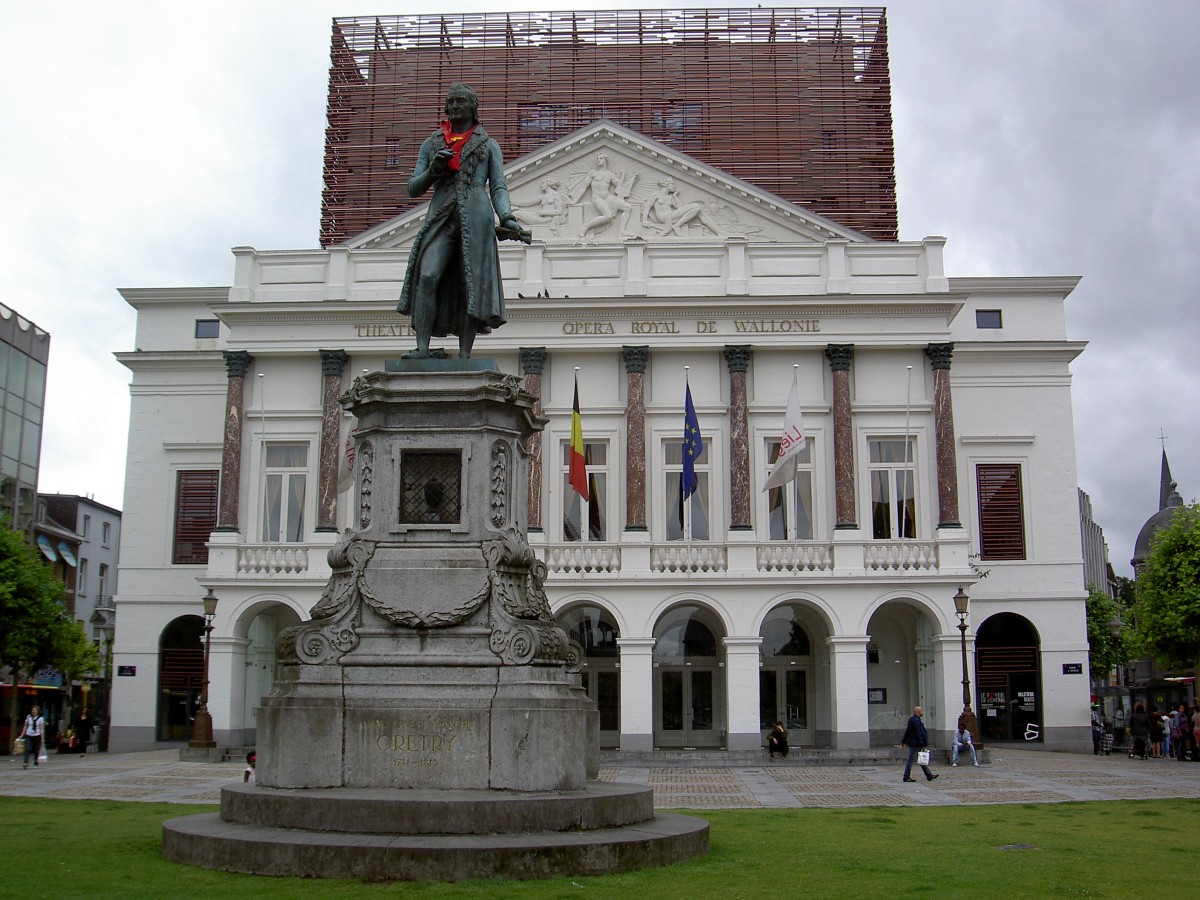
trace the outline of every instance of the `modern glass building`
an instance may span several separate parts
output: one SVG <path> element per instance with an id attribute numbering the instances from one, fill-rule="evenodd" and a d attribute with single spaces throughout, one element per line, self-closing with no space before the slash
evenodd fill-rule
<path id="1" fill-rule="evenodd" d="M 50 340 L 49 333 L 0 303 L 0 385 L 3 397 L 3 415 L 0 420 L 0 513 L 10 518 L 15 527 L 29 529 L 36 509 L 36 498 Z"/>

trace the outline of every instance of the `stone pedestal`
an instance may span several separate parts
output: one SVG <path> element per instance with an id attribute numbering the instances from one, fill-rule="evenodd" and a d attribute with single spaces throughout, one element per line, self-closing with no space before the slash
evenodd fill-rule
<path id="1" fill-rule="evenodd" d="M 221 816 L 175 820 L 164 825 L 164 851 L 173 859 L 211 867 L 279 875 L 396 878 L 530 877 L 635 868 L 689 857 L 707 850 L 707 824 L 672 823 L 654 815 L 649 796 L 639 801 L 637 816 L 612 812 L 612 792 L 588 781 L 596 776 L 598 713 L 575 677 L 582 652 L 554 622 L 543 588 L 545 568 L 527 543 L 527 439 L 542 428 L 533 395 L 483 361 L 388 361 L 387 370 L 358 378 L 340 402 L 357 416 L 355 524 L 329 552 L 331 577 L 309 620 L 281 632 L 277 646 L 281 674 L 259 712 L 257 786 L 223 791 Z M 445 852 L 482 823 L 485 810 L 491 818 L 471 865 Z M 499 803 L 503 791 L 530 798 L 512 835 L 491 836 L 515 805 Z"/>

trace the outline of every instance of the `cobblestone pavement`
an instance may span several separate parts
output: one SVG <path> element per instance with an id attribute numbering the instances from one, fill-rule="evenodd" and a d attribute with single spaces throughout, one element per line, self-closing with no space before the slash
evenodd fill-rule
<path id="1" fill-rule="evenodd" d="M 901 783 L 902 765 L 808 766 L 765 762 L 760 766 L 607 766 L 600 769 L 600 780 L 653 785 L 656 808 L 712 809 L 994 804 L 1178 797 L 1200 799 L 1200 764 L 1170 760 L 1130 760 L 1124 754 L 1105 757 L 1000 747 L 990 749 L 991 763 L 982 767 L 934 765 L 938 780 L 928 783 L 915 770 L 916 784 Z M 181 762 L 175 749 L 125 754 L 53 755 L 37 768 L 22 769 L 20 758 L 0 757 L 0 796 L 12 796 L 206 804 L 217 804 L 221 787 L 242 780 L 243 762 L 213 764 Z"/>

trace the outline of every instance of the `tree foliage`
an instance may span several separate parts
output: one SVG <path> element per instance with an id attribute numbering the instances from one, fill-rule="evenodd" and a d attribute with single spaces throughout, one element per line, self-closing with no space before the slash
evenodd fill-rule
<path id="1" fill-rule="evenodd" d="M 73 679 L 99 668 L 98 652 L 84 632 L 81 624 L 70 617 L 63 603 L 64 587 L 37 550 L 26 542 L 22 533 L 12 530 L 6 520 L 0 520 L 0 664 L 10 667 L 14 673 L 31 673 L 49 665 Z"/>
<path id="2" fill-rule="evenodd" d="M 1086 602 L 1087 628 L 1089 646 L 1090 674 L 1093 680 L 1106 681 L 1111 670 L 1121 662 L 1118 640 L 1113 637 L 1110 627 L 1110 623 L 1122 617 L 1123 609 L 1120 603 L 1093 585 L 1089 585 L 1089 595 Z"/>
<path id="3" fill-rule="evenodd" d="M 1152 540 L 1150 552 L 1137 576 L 1134 616 L 1138 638 L 1142 646 L 1168 666 L 1194 666 L 1200 659 L 1200 506 L 1192 504 L 1180 508 L 1168 524 L 1159 530 Z"/>

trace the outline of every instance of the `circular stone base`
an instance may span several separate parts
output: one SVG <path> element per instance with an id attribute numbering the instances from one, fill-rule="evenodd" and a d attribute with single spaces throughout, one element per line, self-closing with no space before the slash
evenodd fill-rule
<path id="1" fill-rule="evenodd" d="M 652 787 L 639 785 L 592 782 L 582 791 L 528 792 L 485 790 L 415 790 L 347 788 L 277 789 L 243 783 L 222 788 L 220 814 L 222 820 L 236 824 L 324 832 L 382 834 L 511 834 L 529 832 L 587 831 L 638 824 L 654 816 Z"/>
<path id="2" fill-rule="evenodd" d="M 174 818 L 163 825 L 163 854 L 171 860 L 201 867 L 252 874 L 372 880 L 453 881 L 480 878 L 532 879 L 568 875 L 604 874 L 672 864 L 705 854 L 708 849 L 708 824 L 703 819 L 663 813 L 636 825 L 596 830 L 483 835 L 429 834 L 403 835 L 320 832 L 247 825 L 223 821 L 217 813 Z"/>

